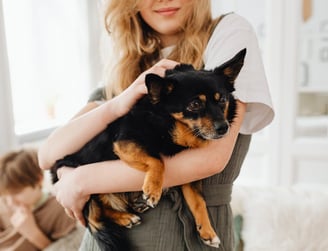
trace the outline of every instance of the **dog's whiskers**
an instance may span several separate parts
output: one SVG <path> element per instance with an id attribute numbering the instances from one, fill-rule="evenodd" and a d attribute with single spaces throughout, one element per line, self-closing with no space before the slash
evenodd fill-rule
<path id="1" fill-rule="evenodd" d="M 193 128 L 192 132 L 193 132 L 194 135 L 198 137 L 203 135 L 199 129 L 200 128 Z"/>

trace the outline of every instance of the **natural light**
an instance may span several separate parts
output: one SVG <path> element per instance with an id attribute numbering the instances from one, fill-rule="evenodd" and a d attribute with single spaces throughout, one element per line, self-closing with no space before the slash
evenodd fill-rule
<path id="1" fill-rule="evenodd" d="M 87 7 L 78 0 L 71 1 L 59 0 L 36 0 L 32 1 L 4 0 L 3 3 L 7 44 L 11 83 L 15 125 L 15 134 L 20 135 L 52 127 L 64 122 L 77 112 L 80 107 L 86 102 L 91 87 L 88 57 L 88 32 Z"/>

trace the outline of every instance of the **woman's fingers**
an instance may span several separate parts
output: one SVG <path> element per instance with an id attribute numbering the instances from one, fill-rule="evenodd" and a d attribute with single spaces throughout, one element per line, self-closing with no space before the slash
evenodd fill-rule
<path id="1" fill-rule="evenodd" d="M 54 190 L 56 197 L 57 201 L 64 207 L 66 214 L 70 217 L 79 221 L 83 225 L 85 225 L 85 220 L 82 211 L 85 204 L 88 200 L 90 196 L 83 196 L 76 192 L 77 188 L 72 176 L 74 168 L 66 167 L 61 167 L 57 172 L 57 176 L 59 177 L 59 181 L 54 184 Z"/>
<path id="2" fill-rule="evenodd" d="M 66 208 L 64 208 L 65 212 L 70 218 L 74 219 L 75 218 L 73 213 L 70 209 Z"/>
<path id="3" fill-rule="evenodd" d="M 57 171 L 57 176 L 59 180 L 62 176 L 63 175 L 73 170 L 73 168 L 62 166 L 64 167 L 59 168 Z"/>
<path id="4" fill-rule="evenodd" d="M 86 225 L 85 220 L 81 211 L 72 211 L 71 209 L 67 208 L 65 208 L 65 212 L 69 217 L 78 221 L 79 222 L 84 226 Z"/>
<path id="5" fill-rule="evenodd" d="M 73 212 L 74 218 L 78 221 L 79 221 L 81 225 L 86 226 L 86 223 L 83 215 L 81 211 L 76 211 L 78 212 Z"/>
<path id="6" fill-rule="evenodd" d="M 179 64 L 179 62 L 167 59 L 164 59 L 160 60 L 157 64 L 156 62 L 155 66 L 160 66 L 166 69 L 171 69 L 175 67 L 175 66 Z"/>
<path id="7" fill-rule="evenodd" d="M 153 73 L 163 77 L 165 75 L 165 71 L 168 69 L 173 69 L 176 65 L 180 64 L 178 62 L 171 60 L 165 59 L 160 60 L 160 61 L 150 68 L 145 72 L 146 74 L 151 73 Z"/>

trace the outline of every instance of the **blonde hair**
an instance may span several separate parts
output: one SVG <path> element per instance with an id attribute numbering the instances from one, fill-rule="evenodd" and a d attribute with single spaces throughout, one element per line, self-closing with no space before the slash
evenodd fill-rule
<path id="1" fill-rule="evenodd" d="M 0 158 L 0 194 L 10 194 L 18 192 L 27 187 L 35 187 L 40 184 L 43 177 L 43 173 L 38 164 L 37 156 L 37 152 L 32 149 L 21 149 L 23 150 L 12 151 L 7 153 Z"/>
<path id="2" fill-rule="evenodd" d="M 156 34 L 142 19 L 137 8 L 139 0 L 110 0 L 105 12 L 105 22 L 106 28 L 109 33 L 114 45 L 115 56 L 118 60 L 115 66 L 111 68 L 111 71 L 107 71 L 106 81 L 107 89 L 106 93 L 108 98 L 118 94 L 128 87 L 137 77 L 141 73 L 150 67 L 160 59 L 160 52 L 161 48 L 160 41 Z M 198 69 L 203 67 L 203 62 L 202 57 L 209 38 L 218 20 L 212 20 L 210 0 L 191 0 L 190 7 L 191 11 L 185 18 L 183 27 L 181 27 L 182 32 L 182 36 L 179 42 L 168 58 L 183 63 L 187 63 L 191 64 Z"/>

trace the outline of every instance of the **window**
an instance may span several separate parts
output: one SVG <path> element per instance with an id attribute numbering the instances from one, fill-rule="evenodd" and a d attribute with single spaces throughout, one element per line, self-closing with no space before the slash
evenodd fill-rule
<path id="1" fill-rule="evenodd" d="M 9 0 L 2 0 L 5 32 L 9 65 L 10 84 L 12 97 L 15 134 L 22 137 L 32 133 L 37 133 L 56 126 L 66 121 L 76 113 L 85 103 L 91 91 L 99 81 L 101 76 L 101 69 L 97 44 L 99 36 L 100 24 L 100 17 L 97 6 L 97 1 L 79 0 L 72 0 L 68 1 L 62 0 L 35 0 L 31 1 Z"/>

